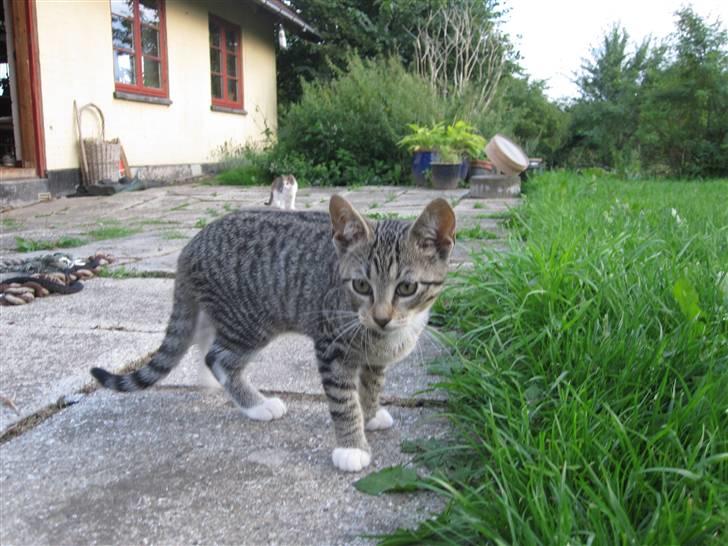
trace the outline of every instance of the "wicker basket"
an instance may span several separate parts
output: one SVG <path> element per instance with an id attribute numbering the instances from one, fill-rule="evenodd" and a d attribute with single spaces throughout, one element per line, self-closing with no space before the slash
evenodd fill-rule
<path id="1" fill-rule="evenodd" d="M 85 185 L 94 185 L 103 180 L 107 181 L 118 182 L 120 175 L 119 167 L 122 152 L 119 139 L 105 140 L 105 122 L 103 114 L 99 107 L 92 103 L 87 104 L 77 109 L 74 100 L 74 108 L 76 112 L 78 134 L 81 145 L 81 156 Z M 82 138 L 81 118 L 84 110 L 92 110 L 97 116 L 100 123 L 100 129 L 99 136 L 95 138 Z"/>
<path id="2" fill-rule="evenodd" d="M 88 176 L 91 183 L 95 183 L 101 180 L 109 180 L 116 183 L 120 177 L 119 165 L 121 156 L 121 145 L 117 139 L 106 141 L 99 139 L 86 138 L 83 142 L 86 154 L 88 166 Z"/>

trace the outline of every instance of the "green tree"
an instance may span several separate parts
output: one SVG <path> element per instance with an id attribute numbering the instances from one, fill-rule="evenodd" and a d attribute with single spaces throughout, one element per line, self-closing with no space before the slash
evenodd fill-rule
<path id="1" fill-rule="evenodd" d="M 677 30 L 670 37 L 666 45 L 670 53 L 664 62 L 649 73 L 645 83 L 644 104 L 641 115 L 640 133 L 645 159 L 655 170 L 666 169 L 675 174 L 693 176 L 728 175 L 728 36 L 720 21 L 706 22 L 689 7 L 677 12 Z"/>
<path id="2" fill-rule="evenodd" d="M 320 34 L 320 41 L 311 41 L 294 35 L 290 36 L 288 49 L 279 52 L 277 65 L 279 88 L 279 99 L 282 104 L 289 104 L 299 99 L 302 93 L 302 82 L 327 81 L 335 77 L 337 69 L 345 69 L 353 53 L 366 60 L 379 56 L 398 56 L 407 65 L 412 59 L 414 37 L 411 32 L 416 26 L 418 20 L 426 16 L 429 11 L 440 6 L 445 0 L 292 0 L 289 5 L 301 14 Z"/>
<path id="3" fill-rule="evenodd" d="M 576 149 L 576 156 L 586 157 L 591 162 L 610 167 L 620 166 L 633 159 L 638 152 L 637 134 L 640 116 L 640 92 L 645 73 L 651 58 L 649 42 L 646 40 L 629 53 L 629 35 L 625 29 L 616 24 L 603 38 L 601 46 L 592 50 L 592 58 L 585 61 L 576 80 L 581 96 L 571 107 L 572 121 L 571 134 L 569 146 Z"/>

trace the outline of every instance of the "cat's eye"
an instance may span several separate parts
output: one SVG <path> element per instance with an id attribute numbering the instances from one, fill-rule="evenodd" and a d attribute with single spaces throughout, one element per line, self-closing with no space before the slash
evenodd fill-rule
<path id="1" fill-rule="evenodd" d="M 372 289 L 370 285 L 366 280 L 362 279 L 353 279 L 352 286 L 355 292 L 362 295 L 369 295 L 372 293 Z"/>
<path id="2" fill-rule="evenodd" d="M 408 297 L 414 295 L 417 290 L 418 285 L 414 282 L 400 282 L 396 289 L 396 294 L 401 297 Z"/>

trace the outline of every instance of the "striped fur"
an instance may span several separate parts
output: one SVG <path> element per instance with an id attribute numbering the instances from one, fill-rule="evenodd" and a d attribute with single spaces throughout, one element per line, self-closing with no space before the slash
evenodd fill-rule
<path id="1" fill-rule="evenodd" d="M 346 470 L 358 470 L 369 462 L 369 447 L 363 430 L 391 426 L 391 417 L 378 405 L 386 366 L 409 355 L 427 322 L 429 309 L 442 287 L 447 271 L 447 263 L 454 236 L 454 213 L 443 199 L 433 201 L 414 224 L 393 219 L 374 223 L 362 218 L 342 197 L 333 196 L 329 213 L 249 210 L 233 213 L 208 225 L 189 242 L 179 257 L 172 313 L 162 345 L 145 367 L 128 375 L 115 375 L 96 367 L 91 373 L 105 387 L 125 392 L 147 388 L 171 372 L 191 344 L 200 319 L 210 322 L 215 338 L 205 358 L 206 365 L 245 414 L 254 419 L 276 419 L 286 412 L 281 400 L 265 398 L 244 376 L 243 370 L 254 355 L 280 333 L 294 331 L 309 335 L 314 341 L 319 370 L 335 428 L 338 447 L 334 454 L 334 464 Z"/>

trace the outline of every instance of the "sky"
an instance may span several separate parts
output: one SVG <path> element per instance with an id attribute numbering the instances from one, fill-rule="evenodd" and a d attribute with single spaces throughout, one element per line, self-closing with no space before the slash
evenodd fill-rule
<path id="1" fill-rule="evenodd" d="M 504 5 L 511 10 L 506 17 L 504 27 L 522 55 L 521 63 L 529 75 L 536 79 L 547 80 L 546 94 L 552 99 L 573 98 L 579 95 L 573 80 L 585 58 L 591 59 L 591 49 L 600 45 L 603 36 L 611 27 L 614 22 L 619 22 L 627 31 L 633 44 L 648 36 L 663 38 L 675 30 L 674 12 L 683 6 L 691 5 L 696 13 L 712 22 L 716 17 L 720 18 L 724 26 L 728 25 L 728 0 L 617 0 L 505 0 Z"/>

